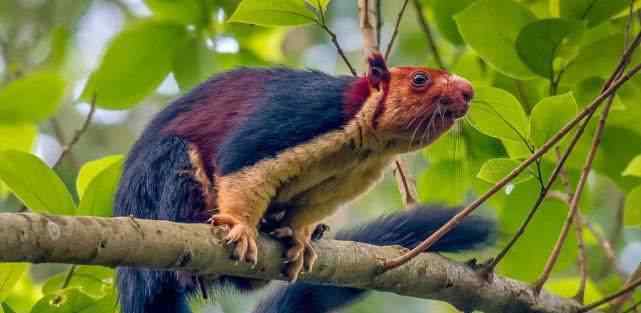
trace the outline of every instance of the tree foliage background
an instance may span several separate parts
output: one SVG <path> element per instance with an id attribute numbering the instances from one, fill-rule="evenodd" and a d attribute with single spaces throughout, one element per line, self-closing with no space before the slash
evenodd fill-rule
<path id="1" fill-rule="evenodd" d="M 317 69 L 334 74 L 351 75 L 326 32 L 318 25 L 320 12 L 352 64 L 362 73 L 362 44 L 356 1 L 250 0 L 80 0 L 76 1 L 8 0 L 0 1 L 0 213 L 27 210 L 57 214 L 110 216 L 113 195 L 126 152 L 152 116 L 166 104 L 213 74 L 241 66 L 268 66 L 277 64 Z M 495 183 L 554 134 L 592 100 L 615 67 L 628 39 L 640 29 L 636 4 L 626 0 L 411 0 L 399 27 L 398 38 L 388 61 L 392 65 L 413 65 L 443 67 L 472 81 L 477 93 L 469 116 L 438 142 L 409 158 L 421 201 L 457 205 L 466 204 Z M 582 237 L 586 247 L 588 273 L 586 301 L 592 301 L 618 289 L 641 261 L 641 78 L 635 78 L 615 95 L 603 138 L 579 208 L 586 224 Z M 0 264 L 0 310 L 7 312 L 114 312 L 113 270 L 104 268 L 79 266 L 70 273 L 66 265 Z M 534 281 L 542 269 L 567 215 L 568 205 L 557 197 L 547 198 L 522 237 L 497 268 L 500 274 L 526 281 Z M 500 229 L 499 247 L 517 230 L 558 160 L 553 150 L 486 203 L 480 212 L 497 219 Z M 403 207 L 392 174 L 385 181 L 361 200 L 331 218 L 337 224 L 351 224 Z M 546 289 L 565 296 L 574 296 L 581 276 L 577 266 L 577 238 L 572 230 Z M 452 312 L 448 305 L 377 293 L 346 312 L 387 312 L 400 309 L 405 312 Z M 597 123 L 594 118 L 567 164 L 568 186 L 575 187 Z M 247 312 L 256 296 L 233 295 L 214 303 L 193 303 L 198 312 Z M 381 1 L 381 46 L 385 48 L 394 30 L 394 22 L 404 1 Z M 553 189 L 558 195 L 567 192 L 564 183 L 556 183 Z M 641 62 L 641 55 L 635 53 L 632 64 Z M 492 256 L 492 249 L 474 255 Z M 427 22 L 424 28 L 417 13 Z M 90 123 L 82 127 L 90 114 Z"/>

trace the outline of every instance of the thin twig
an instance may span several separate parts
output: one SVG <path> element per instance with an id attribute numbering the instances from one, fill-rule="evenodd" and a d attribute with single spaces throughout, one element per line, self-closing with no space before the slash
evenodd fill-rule
<path id="1" fill-rule="evenodd" d="M 526 218 L 515 234 L 505 247 L 485 266 L 482 274 L 487 277 L 489 273 L 493 272 L 496 267 L 507 254 L 513 246 L 523 234 L 550 190 L 569 156 L 583 134 L 592 117 L 596 113 L 596 108 L 593 110 L 588 110 L 586 118 L 579 127 L 570 144 L 561 158 L 550 177 L 546 186 L 541 191 L 535 203 L 529 212 Z M 633 43 L 628 46 L 622 56 L 617 67 L 617 71 L 613 72 L 608 80 L 610 83 L 604 85 L 601 91 L 603 96 L 604 92 L 612 87 L 612 83 L 622 75 L 623 71 L 629 62 L 629 59 L 633 51 L 638 47 L 641 42 L 641 32 L 639 32 L 636 37 Z M 586 113 L 585 109 L 582 113 Z M 561 72 L 559 76 L 563 73 Z"/>
<path id="2" fill-rule="evenodd" d="M 57 160 L 52 167 L 57 167 L 60 163 L 71 151 L 74 145 L 79 141 L 82 136 L 87 130 L 92 121 L 96 108 L 96 94 L 94 94 L 91 101 L 90 105 L 90 109 L 86 118 L 80 129 L 77 130 L 72 138 L 69 142 L 65 144 L 61 153 Z"/>
<path id="3" fill-rule="evenodd" d="M 346 65 L 353 76 L 358 76 L 357 72 L 348 59 L 342 48 L 339 43 L 336 34 L 327 26 L 325 15 L 322 7 L 319 2 L 317 8 L 319 20 L 315 20 L 316 24 L 328 34 L 339 55 L 342 59 Z"/>
<path id="4" fill-rule="evenodd" d="M 593 139 L 592 145 L 589 153 L 587 157 L 578 183 L 573 194 L 567 217 L 562 227 L 561 232 L 547 261 L 542 272 L 534 285 L 534 291 L 538 294 L 549 277 L 554 267 L 569 233 L 569 229 L 573 222 L 578 210 L 578 205 L 580 200 L 589 175 L 591 171 L 593 162 L 601 142 L 607 119 L 610 109 L 614 99 L 614 94 L 612 94 L 606 104 L 601 115 L 597 129 Z"/>
<path id="5" fill-rule="evenodd" d="M 612 303 L 611 308 L 609 311 L 613 313 L 618 313 L 622 308 L 625 303 L 629 300 L 633 293 L 628 293 L 616 299 Z M 635 270 L 626 281 L 623 286 L 623 288 L 630 286 L 634 281 L 641 278 L 641 261 Z"/>
<path id="6" fill-rule="evenodd" d="M 585 223 L 586 228 L 593 234 L 600 246 L 603 250 L 606 257 L 611 267 L 616 269 L 616 254 L 613 248 L 612 244 L 604 235 L 601 231 L 594 226 L 591 222 L 586 220 Z"/>
<path id="7" fill-rule="evenodd" d="M 641 300 L 639 300 L 627 309 L 621 313 L 627 313 L 638 312 L 637 310 L 641 305 Z"/>
<path id="8" fill-rule="evenodd" d="M 457 225 L 477 208 L 505 186 L 526 169 L 537 159 L 541 157 L 551 148 L 567 135 L 576 125 L 598 108 L 603 101 L 610 97 L 610 95 L 617 91 L 620 86 L 641 70 L 641 64 L 638 64 L 632 69 L 620 78 L 613 82 L 609 88 L 598 96 L 582 111 L 572 120 L 569 122 L 533 154 L 529 158 L 525 160 L 509 174 L 498 182 L 476 200 L 470 204 L 420 244 L 410 251 L 396 258 L 384 261 L 384 269 L 387 270 L 402 265 L 430 247 L 438 240 Z"/>
<path id="9" fill-rule="evenodd" d="M 484 269 L 484 276 L 486 276 L 494 271 L 496 267 L 502 260 L 516 243 L 525 232 L 526 229 L 541 205 L 547 196 L 559 175 L 570 155 L 583 134 L 595 111 L 592 111 L 581 124 L 564 153 L 559 159 L 556 166 L 548 179 L 548 181 L 540 192 L 538 197 L 525 219 L 508 243 L 489 263 Z"/>
<path id="10" fill-rule="evenodd" d="M 597 308 L 602 305 L 618 298 L 631 292 L 638 287 L 641 286 L 641 277 L 628 286 L 623 288 L 619 291 L 602 299 L 587 305 L 583 306 L 577 313 L 582 313 L 587 312 L 593 309 Z"/>
<path id="11" fill-rule="evenodd" d="M 614 92 L 609 98 L 601 114 L 596 131 L 593 138 L 592 145 L 584 164 L 578 183 L 572 196 L 568 213 L 558 238 L 553 249 L 550 254 L 542 272 L 534 284 L 533 290 L 538 294 L 547 280 L 548 280 L 555 265 L 568 235 L 570 226 L 573 224 L 578 211 L 578 205 L 584 189 L 600 144 L 602 139 L 610 109 L 614 100 Z M 619 63 L 613 74 L 607 81 L 605 86 L 608 86 L 621 75 L 629 63 L 632 55 L 641 42 L 641 31 L 634 40 L 628 47 L 628 39 L 624 43 L 624 51 Z M 632 19 L 628 18 L 628 24 L 630 24 Z M 629 37 L 628 33 L 625 37 Z"/>
<path id="12" fill-rule="evenodd" d="M 392 35 L 385 52 L 385 57 L 386 61 L 388 59 L 394 44 L 396 38 L 398 34 L 399 29 L 402 18 L 408 4 L 409 0 L 405 0 L 398 14 L 394 27 Z"/>
<path id="13" fill-rule="evenodd" d="M 580 209 L 578 209 L 575 220 L 575 229 L 578 249 L 579 251 L 577 255 L 577 265 L 580 275 L 580 280 L 578 289 L 576 294 L 574 297 L 579 303 L 584 304 L 588 273 L 587 262 L 587 256 L 585 244 L 583 238 L 584 218 L 581 213 Z M 571 187 L 569 178 L 567 173 L 565 170 L 561 170 L 560 175 L 560 180 L 566 191 L 566 197 L 562 200 L 566 205 L 570 206 L 570 199 Z M 557 146 L 556 152 L 558 160 L 562 156 Z"/>
<path id="14" fill-rule="evenodd" d="M 405 162 L 400 157 L 395 160 L 394 164 L 395 168 L 394 173 L 397 183 L 399 191 L 402 196 L 403 202 L 406 207 L 414 205 L 416 202 L 416 196 L 417 194 L 415 180 L 410 173 Z M 373 51 L 377 51 L 375 34 L 370 19 L 369 1 L 365 0 L 359 0 L 360 27 L 363 35 L 364 43 L 363 51 L 364 59 L 367 60 L 368 55 Z"/>
<path id="15" fill-rule="evenodd" d="M 402 196 L 402 200 L 404 207 L 411 207 L 417 204 L 417 194 L 416 187 L 415 183 L 406 170 L 407 166 L 406 162 L 402 158 L 397 158 L 395 161 L 394 177 L 395 176 Z"/>
<path id="16" fill-rule="evenodd" d="M 71 265 L 64 278 L 62 285 L 61 284 L 61 289 L 64 289 L 68 287 L 72 277 L 73 277 L 74 274 L 77 267 L 76 265 Z"/>
<path id="17" fill-rule="evenodd" d="M 416 14 L 419 25 L 426 37 L 428 45 L 430 49 L 434 59 L 438 67 L 442 69 L 446 69 L 446 65 L 445 65 L 440 53 L 434 37 L 432 29 L 424 15 L 422 5 L 419 0 L 412 0 L 416 11 Z"/>

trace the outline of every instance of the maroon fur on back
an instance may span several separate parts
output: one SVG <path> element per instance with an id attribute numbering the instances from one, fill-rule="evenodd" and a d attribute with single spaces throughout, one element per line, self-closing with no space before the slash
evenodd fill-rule
<path id="1" fill-rule="evenodd" d="M 266 74 L 263 78 L 255 73 L 247 75 L 242 71 L 237 71 L 224 74 L 213 80 L 205 83 L 202 90 L 198 91 L 206 94 L 205 101 L 194 104 L 192 110 L 182 113 L 164 128 L 163 132 L 179 136 L 196 145 L 201 155 L 205 156 L 205 164 L 209 175 L 215 172 L 213 158 L 217 153 L 217 149 L 229 133 L 243 122 L 261 103 L 265 94 L 264 89 L 264 82 L 269 78 Z"/>

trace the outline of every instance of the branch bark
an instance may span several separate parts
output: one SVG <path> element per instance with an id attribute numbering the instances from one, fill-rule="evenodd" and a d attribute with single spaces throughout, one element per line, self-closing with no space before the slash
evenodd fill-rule
<path id="1" fill-rule="evenodd" d="M 245 277 L 284 280 L 281 270 L 283 250 L 277 242 L 266 238 L 259 238 L 259 263 L 254 269 L 249 264 L 239 264 L 230 259 L 230 250 L 223 244 L 224 231 L 204 224 L 181 224 L 163 221 L 144 220 L 125 217 L 112 218 L 72 217 L 18 213 L 3 213 L 0 218 L 0 262 L 66 263 L 111 266 L 133 266 L 188 271 L 204 274 L 226 274 Z M 403 267 L 381 273 L 382 260 L 402 254 L 398 247 L 377 247 L 358 243 L 343 241 L 322 240 L 314 244 L 319 258 L 313 271 L 299 277 L 302 281 L 385 291 L 409 296 L 446 301 L 465 312 L 476 310 L 488 312 L 540 312 L 547 313 L 576 312 L 582 307 L 576 301 L 557 297 L 543 291 L 537 298 L 527 284 L 496 275 L 487 282 L 468 266 L 456 263 L 436 254 L 424 253 Z"/>

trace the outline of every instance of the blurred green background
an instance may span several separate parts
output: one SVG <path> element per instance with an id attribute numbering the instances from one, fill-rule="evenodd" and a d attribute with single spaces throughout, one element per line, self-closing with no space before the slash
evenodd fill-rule
<path id="1" fill-rule="evenodd" d="M 110 216 L 112 194 L 119 178 L 123 157 L 149 120 L 169 102 L 213 74 L 241 66 L 281 65 L 319 70 L 336 75 L 350 75 L 326 32 L 313 21 L 320 11 L 352 64 L 363 73 L 362 42 L 356 0 L 312 1 L 294 0 L 1 0 L 0 5 L 0 213 L 28 210 L 61 214 Z M 478 93 L 469 116 L 435 144 L 406 158 L 417 181 L 420 201 L 462 206 L 483 192 L 550 137 L 595 97 L 615 66 L 627 40 L 640 29 L 635 17 L 627 32 L 629 11 L 637 12 L 637 3 L 630 9 L 628 0 L 411 0 L 400 24 L 398 36 L 388 61 L 389 65 L 441 66 L 472 81 Z M 587 297 L 588 303 L 618 289 L 641 261 L 641 78 L 635 78 L 616 95 L 602 144 L 580 205 L 588 225 L 583 235 L 587 248 L 589 275 Z M 66 287 L 61 289 L 68 265 L 0 264 L 0 303 L 4 312 L 114 312 L 113 271 L 97 267 L 78 267 Z M 530 282 L 537 278 L 567 214 L 567 205 L 556 199 L 547 199 L 524 236 L 498 267 L 499 274 Z M 547 180 L 557 158 L 553 152 L 482 206 L 479 213 L 497 219 L 500 229 L 499 248 L 518 227 L 540 192 L 539 180 Z M 403 207 L 390 170 L 382 184 L 331 218 L 330 225 L 354 224 Z M 453 312 L 447 304 L 374 292 L 368 298 L 344 312 Z M 578 285 L 577 239 L 572 231 L 546 290 L 572 297 Z M 197 312 L 248 312 L 260 295 L 232 295 L 213 303 L 193 302 Z M 381 47 L 387 47 L 402 1 L 381 0 Z M 576 182 L 596 124 L 594 120 L 567 165 L 572 189 Z M 64 148 L 86 120 L 94 94 L 97 106 L 91 125 L 66 157 L 51 171 Z M 473 256 L 483 259 L 496 253 L 497 247 L 453 257 L 462 260 Z M 441 60 L 436 59 L 419 15 L 426 21 Z M 601 239 L 611 242 L 615 259 L 606 257 Z M 634 54 L 633 65 L 641 61 L 641 54 Z M 557 184 L 554 191 L 565 192 L 565 186 Z"/>

